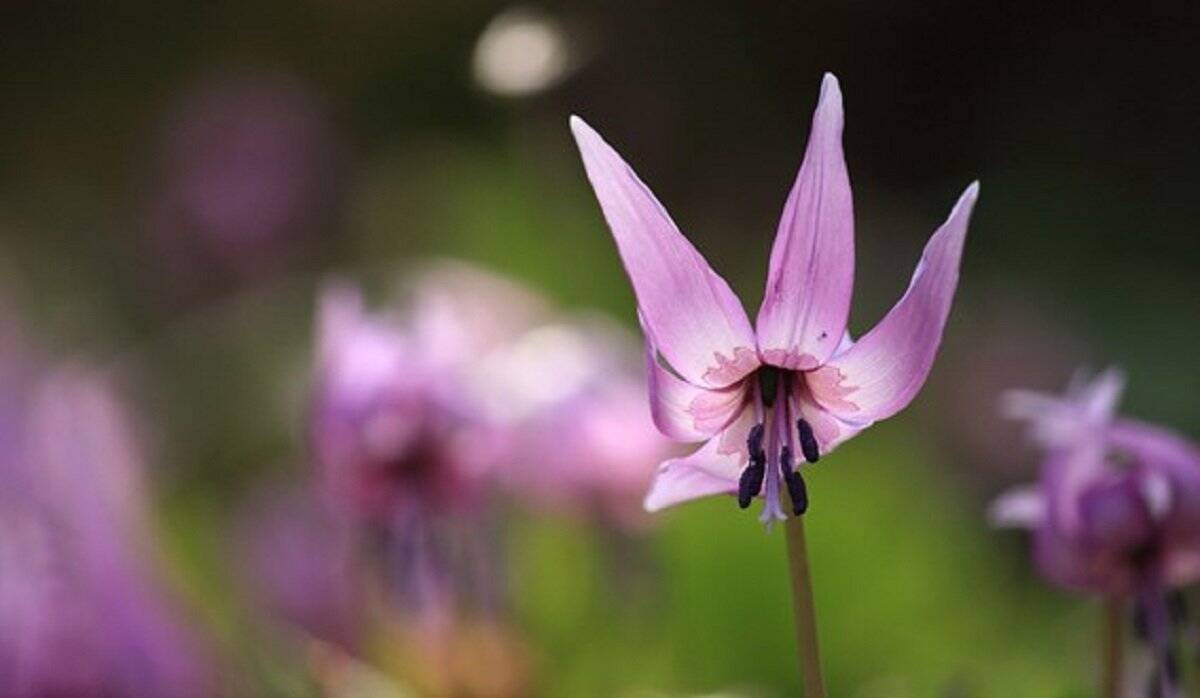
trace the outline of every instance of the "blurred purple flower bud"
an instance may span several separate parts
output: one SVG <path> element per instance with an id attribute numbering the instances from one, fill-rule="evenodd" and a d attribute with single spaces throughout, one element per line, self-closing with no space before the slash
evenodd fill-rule
<path id="1" fill-rule="evenodd" d="M 217 281 L 230 282 L 275 271 L 303 255 L 305 248 L 336 227 L 340 215 L 342 150 L 329 117 L 313 90 L 295 76 L 265 72 L 214 76 L 201 82 L 180 98 L 166 119 L 147 219 L 152 244 L 162 255 L 167 278 L 185 291 L 213 290 L 209 285 Z"/>
<path id="2" fill-rule="evenodd" d="M 97 650 L 100 642 L 100 621 L 79 588 L 82 582 L 63 553 L 61 535 L 56 534 L 50 522 L 30 502 L 10 488 L 0 495 L 0 686 L 4 686 L 4 695 L 22 698 L 46 695 L 91 695 L 110 684 L 105 668 L 105 657 Z"/>
<path id="3" fill-rule="evenodd" d="M 156 575 L 150 557 L 152 543 L 142 480 L 143 464 L 131 420 L 104 377 L 83 368 L 68 367 L 57 370 L 39 383 L 26 418 L 19 490 L 6 490 L 0 500 L 0 624 L 0 657 L 0 673 L 16 678 L 0 681 L 18 696 L 59 694 L 155 696 L 205 696 L 210 682 L 205 659 L 192 629 L 181 619 Z"/>

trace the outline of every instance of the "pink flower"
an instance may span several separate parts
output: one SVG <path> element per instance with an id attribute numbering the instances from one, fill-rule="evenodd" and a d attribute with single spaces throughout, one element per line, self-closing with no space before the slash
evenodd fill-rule
<path id="1" fill-rule="evenodd" d="M 436 348 L 446 338 L 426 336 L 396 315 L 367 312 L 360 292 L 348 286 L 332 286 L 321 296 L 318 322 L 316 382 L 309 425 L 311 446 L 327 492 L 338 507 L 379 521 L 391 518 L 399 508 L 418 506 L 439 509 L 470 507 L 475 500 L 477 481 L 488 464 L 475 432 L 482 427 L 473 406 L 460 390 L 459 367 Z M 430 333 L 449 333 L 439 327 Z"/>
<path id="2" fill-rule="evenodd" d="M 711 494 L 736 492 L 743 509 L 759 494 L 765 499 L 763 522 L 785 518 L 780 494 L 786 485 L 796 514 L 807 509 L 805 484 L 793 462 L 798 453 L 810 464 L 874 422 L 894 415 L 910 402 L 922 386 L 934 359 L 957 285 L 959 264 L 969 217 L 979 191 L 972 183 L 926 246 L 906 293 L 880 323 L 855 343 L 846 332 L 854 269 L 852 196 L 841 144 L 843 113 L 838 81 L 825 75 L 804 162 L 785 205 L 772 251 L 765 295 L 754 327 L 729 287 L 679 231 L 661 204 L 613 149 L 577 116 L 570 120 L 586 168 L 637 296 L 638 312 L 646 338 L 652 414 L 657 427 L 671 439 L 707 443 L 690 456 L 667 461 L 660 468 L 645 504 L 650 511 Z"/>
<path id="3" fill-rule="evenodd" d="M 368 312 L 360 291 L 346 284 L 329 285 L 319 300 L 314 388 L 308 430 L 315 459 L 333 502 L 369 518 L 388 519 L 399 509 L 416 506 L 433 511 L 469 512 L 479 506 L 482 482 L 504 458 L 508 432 L 484 408 L 487 377 L 480 374 L 487 358 L 533 326 L 544 310 L 540 299 L 520 285 L 463 264 L 441 262 L 428 265 L 412 276 L 409 298 L 396 309 Z"/>
<path id="4" fill-rule="evenodd" d="M 1063 399 L 1024 391 L 1008 394 L 1005 405 L 1010 416 L 1030 421 L 1032 437 L 1047 451 L 1038 483 L 1008 492 L 994 503 L 991 514 L 994 524 L 1026 527 L 1033 530 L 1034 556 L 1039 571 L 1052 582 L 1069 589 L 1120 599 L 1131 596 L 1136 602 L 1139 634 L 1150 644 L 1156 658 L 1155 695 L 1176 695 L 1178 672 L 1171 639 L 1173 618 L 1166 591 L 1200 580 L 1200 447 L 1181 436 L 1161 427 L 1113 416 L 1125 379 L 1112 368 L 1088 383 L 1076 381 Z"/>
<path id="5" fill-rule="evenodd" d="M 1010 416 L 1030 421 L 1032 438 L 1047 450 L 1039 482 L 1010 491 L 997 500 L 991 511 L 993 523 L 1033 529 L 1037 568 L 1052 582 L 1071 589 L 1107 595 L 1140 592 L 1145 586 L 1178 587 L 1200 580 L 1200 447 L 1167 429 L 1113 415 L 1125 381 L 1117 371 L 1110 369 L 1090 382 L 1074 384 L 1063 399 L 1024 391 L 1009 393 L 1005 405 Z"/>

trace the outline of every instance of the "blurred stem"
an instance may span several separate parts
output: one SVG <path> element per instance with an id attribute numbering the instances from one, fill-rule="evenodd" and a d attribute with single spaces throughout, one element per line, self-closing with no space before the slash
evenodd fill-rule
<path id="1" fill-rule="evenodd" d="M 1120 698 L 1123 679 L 1123 617 L 1124 605 L 1121 597 L 1114 595 L 1106 598 L 1103 604 L 1103 643 L 1102 647 L 1103 657 L 1103 697 L 1108 698 Z"/>
<path id="2" fill-rule="evenodd" d="M 795 516 L 788 519 L 785 525 L 797 636 L 805 698 L 825 698 L 826 694 L 822 676 L 817 635 L 815 612 L 805 538 L 803 516 Z"/>

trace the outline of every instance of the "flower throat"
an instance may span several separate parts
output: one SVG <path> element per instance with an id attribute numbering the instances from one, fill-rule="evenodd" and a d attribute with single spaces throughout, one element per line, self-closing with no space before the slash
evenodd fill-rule
<path id="1" fill-rule="evenodd" d="M 786 519 L 781 501 L 782 487 L 786 487 L 792 506 L 792 513 L 798 516 L 806 512 L 808 505 L 807 487 L 794 461 L 797 444 L 805 462 L 814 463 L 819 460 L 819 447 L 811 426 L 805 419 L 795 416 L 791 397 L 793 373 L 765 365 L 756 371 L 757 380 L 751 390 L 755 421 L 747 438 L 748 464 L 739 478 L 738 503 L 741 508 L 748 508 L 753 498 L 761 493 L 765 501 L 761 520 L 766 523 Z M 789 428 L 794 422 L 795 430 Z"/>

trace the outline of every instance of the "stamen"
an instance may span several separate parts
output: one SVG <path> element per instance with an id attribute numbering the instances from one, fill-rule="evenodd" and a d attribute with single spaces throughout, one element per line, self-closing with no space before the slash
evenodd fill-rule
<path id="1" fill-rule="evenodd" d="M 797 422 L 801 451 L 806 461 L 810 463 L 814 463 L 818 462 L 820 455 L 819 446 L 812 428 L 810 424 L 804 419 L 800 417 Z"/>
<path id="2" fill-rule="evenodd" d="M 808 507 L 808 498 L 806 485 L 799 471 L 794 470 L 791 448 L 786 445 L 781 449 L 780 466 L 792 503 L 793 514 L 799 516 L 805 513 Z"/>
<path id="3" fill-rule="evenodd" d="M 766 455 L 763 446 L 763 441 L 765 433 L 765 429 L 763 423 L 758 423 L 753 426 L 749 433 L 747 444 L 749 458 L 751 463 L 758 462 L 766 463 Z"/>
<path id="4" fill-rule="evenodd" d="M 761 490 L 765 476 L 765 463 L 760 461 L 752 461 L 750 465 L 744 470 L 739 479 L 738 498 L 738 504 L 741 509 L 745 509 L 749 507 L 753 499 Z"/>
<path id="5" fill-rule="evenodd" d="M 766 435 L 768 443 L 766 451 L 767 457 L 767 465 L 763 493 L 763 507 L 759 520 L 770 530 L 773 522 L 785 520 L 786 515 L 781 505 L 781 474 L 778 468 L 781 442 L 786 439 L 787 421 L 785 416 L 787 400 L 775 400 L 770 418 L 766 424 L 770 430 Z M 771 392 L 773 397 L 777 397 L 779 390 L 778 382 L 781 378 L 780 374 L 772 368 L 772 380 L 763 384 L 762 388 L 764 392 Z"/>
<path id="6" fill-rule="evenodd" d="M 750 431 L 747 442 L 747 449 L 749 460 L 749 464 L 744 470 L 739 479 L 738 498 L 739 507 L 743 509 L 748 508 L 753 499 L 761 490 L 765 476 L 766 464 L 766 454 L 763 447 L 764 427 L 761 423 L 753 426 Z"/>

